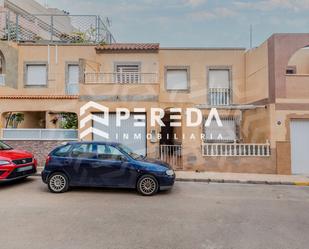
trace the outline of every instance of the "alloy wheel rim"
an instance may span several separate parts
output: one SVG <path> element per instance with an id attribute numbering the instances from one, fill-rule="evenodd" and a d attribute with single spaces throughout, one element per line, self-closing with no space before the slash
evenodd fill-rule
<path id="1" fill-rule="evenodd" d="M 50 180 L 50 186 L 53 191 L 58 192 L 62 191 L 65 187 L 66 185 L 66 181 L 65 177 L 64 177 L 61 175 L 57 175 L 53 176 Z"/>
<path id="2" fill-rule="evenodd" d="M 155 183 L 154 179 L 150 178 L 147 178 L 143 179 L 140 183 L 140 187 L 141 191 L 145 194 L 151 194 L 155 191 L 156 187 L 156 181 Z"/>

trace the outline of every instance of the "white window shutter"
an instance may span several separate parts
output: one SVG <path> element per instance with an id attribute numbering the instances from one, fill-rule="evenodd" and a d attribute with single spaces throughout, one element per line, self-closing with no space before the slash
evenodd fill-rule
<path id="1" fill-rule="evenodd" d="M 229 85 L 230 80 L 229 73 L 230 73 L 228 69 L 224 70 L 214 69 L 210 69 L 209 72 L 209 88 L 229 88 L 230 83 Z"/>
<path id="2" fill-rule="evenodd" d="M 79 82 L 79 66 L 77 65 L 69 65 L 68 68 L 68 83 L 71 84 L 78 84 Z"/>
<path id="3" fill-rule="evenodd" d="M 232 119 L 221 119 L 223 126 L 221 127 L 218 126 L 216 121 L 214 120 L 213 119 L 209 127 L 205 127 L 206 139 L 206 140 L 211 141 L 211 140 L 216 141 L 224 141 L 229 142 L 233 141 L 237 139 L 236 128 L 236 120 Z"/>
<path id="4" fill-rule="evenodd" d="M 187 70 L 185 69 L 169 69 L 167 70 L 166 81 L 167 79 L 166 86 L 167 90 L 187 90 L 188 88 L 188 83 Z"/>
<path id="5" fill-rule="evenodd" d="M 42 86 L 47 85 L 47 70 L 46 65 L 27 65 L 27 79 L 26 84 L 30 86 L 32 85 L 35 86 Z"/>

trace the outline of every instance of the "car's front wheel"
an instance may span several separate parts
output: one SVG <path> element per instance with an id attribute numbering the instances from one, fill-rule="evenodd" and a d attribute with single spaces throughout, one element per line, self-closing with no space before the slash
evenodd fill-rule
<path id="1" fill-rule="evenodd" d="M 58 172 L 51 175 L 48 180 L 48 187 L 51 192 L 56 193 L 63 193 L 67 191 L 69 187 L 68 177 L 63 173 L 59 172 Z"/>
<path id="2" fill-rule="evenodd" d="M 154 177 L 150 175 L 144 175 L 138 180 L 137 184 L 137 188 L 138 192 L 142 194 L 142 195 L 149 196 L 156 194 L 158 192 L 159 186 L 158 182 L 155 177 Z"/>

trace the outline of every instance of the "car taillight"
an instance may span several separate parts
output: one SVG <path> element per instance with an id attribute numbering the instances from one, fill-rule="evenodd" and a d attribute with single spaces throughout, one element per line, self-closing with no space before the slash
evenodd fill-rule
<path id="1" fill-rule="evenodd" d="M 47 156 L 45 164 L 45 166 L 50 162 L 51 158 L 51 156 Z"/>

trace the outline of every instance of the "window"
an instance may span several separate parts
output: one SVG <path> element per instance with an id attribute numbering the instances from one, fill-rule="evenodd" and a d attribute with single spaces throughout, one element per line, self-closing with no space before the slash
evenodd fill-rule
<path id="1" fill-rule="evenodd" d="M 228 69 L 209 69 L 208 74 L 208 101 L 210 105 L 216 106 L 229 105 L 231 101 L 230 77 L 230 70 Z"/>
<path id="2" fill-rule="evenodd" d="M 206 138 L 206 141 L 211 142 L 232 142 L 236 140 L 238 140 L 238 136 L 237 132 L 238 128 L 238 120 L 237 118 L 229 117 L 225 118 L 221 118 L 221 119 L 223 126 L 221 127 L 218 126 L 216 121 L 214 119 L 211 123 L 210 126 L 206 127 L 204 126 Z"/>
<path id="3" fill-rule="evenodd" d="M 28 64 L 26 67 L 26 85 L 29 86 L 46 86 L 47 84 L 47 65 L 43 64 L 32 65 Z"/>
<path id="4" fill-rule="evenodd" d="M 210 69 L 209 72 L 209 88 L 229 88 L 230 86 L 230 81 L 229 77 L 230 71 L 227 69 L 222 70 L 218 69 Z"/>
<path id="5" fill-rule="evenodd" d="M 167 68 L 166 71 L 166 89 L 169 90 L 188 90 L 189 85 L 188 80 L 189 80 L 188 73 L 188 69 L 185 68 L 181 69 L 177 69 Z"/>
<path id="6" fill-rule="evenodd" d="M 288 66 L 286 70 L 286 74 L 296 74 L 296 66 Z"/>
<path id="7" fill-rule="evenodd" d="M 120 160 L 124 157 L 123 153 L 122 153 L 116 148 L 112 146 L 106 145 L 97 145 L 98 158 L 104 160 Z"/>
<path id="8" fill-rule="evenodd" d="M 79 65 L 68 65 L 68 83 L 71 84 L 78 84 L 79 82 Z"/>
<path id="9" fill-rule="evenodd" d="M 55 151 L 54 150 L 53 156 L 62 157 L 67 157 L 70 150 L 72 146 L 70 145 L 66 145 L 62 147 L 61 147 Z"/>
<path id="10" fill-rule="evenodd" d="M 67 74 L 68 72 L 67 79 L 67 88 L 66 93 L 70 95 L 75 95 L 79 94 L 79 65 L 73 64 L 68 64 L 67 67 Z"/>
<path id="11" fill-rule="evenodd" d="M 140 81 L 140 68 L 138 64 L 134 64 L 130 65 L 116 65 L 116 82 L 119 83 L 139 83 Z"/>
<path id="12" fill-rule="evenodd" d="M 96 157 L 96 153 L 95 152 L 92 144 L 76 144 L 72 150 L 71 155 L 71 156 L 77 158 L 83 158 L 94 159 Z"/>

